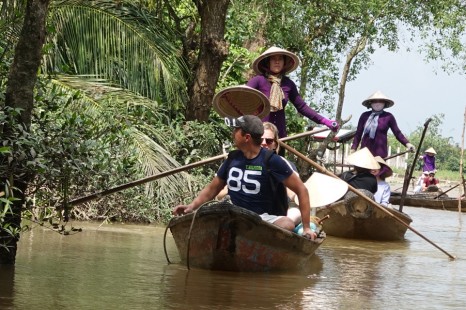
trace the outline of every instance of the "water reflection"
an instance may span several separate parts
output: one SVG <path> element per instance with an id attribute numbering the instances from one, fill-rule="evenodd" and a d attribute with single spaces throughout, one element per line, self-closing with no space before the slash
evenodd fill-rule
<path id="1" fill-rule="evenodd" d="M 277 308 L 282 309 L 294 305 L 300 305 L 304 291 L 310 290 L 320 276 L 323 266 L 322 259 L 318 256 L 313 256 L 304 270 L 292 273 L 279 272 L 263 273 L 248 273 L 213 271 L 194 269 L 189 270 L 180 262 L 165 267 L 164 277 L 162 281 L 163 293 L 166 299 L 163 309 L 179 309 L 183 307 L 198 309 L 210 309 L 220 307 L 224 309 L 233 309 L 246 308 L 250 309 L 269 308 Z"/>
<path id="2" fill-rule="evenodd" d="M 241 273 L 198 270 L 194 269 L 188 270 L 182 265 L 172 265 L 167 267 L 165 274 L 166 278 L 163 284 L 163 295 L 167 298 L 163 308 L 180 309 L 184 307 L 203 309 L 213 309 L 217 308 L 228 309 L 246 309 L 271 308 L 282 309 L 292 305 L 299 306 L 303 297 L 303 292 L 313 289 L 319 270 L 309 274 L 261 273 Z"/>
<path id="3" fill-rule="evenodd" d="M 4 266 L 0 265 L 0 309 L 13 309 L 14 284 L 15 266 Z"/>

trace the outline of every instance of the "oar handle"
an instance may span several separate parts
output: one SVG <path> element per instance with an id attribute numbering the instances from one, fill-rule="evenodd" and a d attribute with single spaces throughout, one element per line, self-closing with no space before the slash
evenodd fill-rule
<path id="1" fill-rule="evenodd" d="M 329 131 L 331 129 L 325 128 L 321 128 L 319 129 L 308 131 L 290 136 L 282 138 L 281 138 L 278 140 L 284 142 L 287 141 L 292 140 L 308 136 L 317 134 L 325 131 Z"/>
<path id="2" fill-rule="evenodd" d="M 433 198 L 434 199 L 436 199 L 443 195 L 445 195 L 447 193 L 460 185 L 460 183 L 458 183 L 458 184 L 452 187 L 446 191 L 441 193 Z"/>
<path id="3" fill-rule="evenodd" d="M 326 220 L 330 218 L 330 215 L 327 215 L 325 216 L 318 221 L 319 226 L 320 225 Z"/>
<path id="4" fill-rule="evenodd" d="M 407 150 L 406 151 L 400 152 L 390 156 L 384 158 L 385 161 L 391 159 L 405 154 L 411 151 Z"/>

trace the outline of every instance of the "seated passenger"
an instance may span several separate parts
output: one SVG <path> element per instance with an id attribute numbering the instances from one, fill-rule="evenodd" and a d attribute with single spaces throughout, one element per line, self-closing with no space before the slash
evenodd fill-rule
<path id="1" fill-rule="evenodd" d="M 425 180 L 424 178 L 423 189 L 421 190 L 426 191 L 438 191 L 438 189 L 437 185 L 439 182 L 440 181 L 436 178 L 435 177 L 435 172 L 430 170 L 429 175 Z"/>
<path id="2" fill-rule="evenodd" d="M 378 189 L 374 196 L 374 200 L 378 203 L 386 207 L 388 206 L 390 197 L 391 191 L 390 185 L 384 180 L 389 177 L 393 174 L 392 170 L 388 165 L 382 157 L 376 155 L 375 160 L 381 165 L 381 169 L 376 169 L 371 172 L 376 176 Z"/>
<path id="3" fill-rule="evenodd" d="M 422 175 L 421 175 L 417 181 L 416 185 L 413 191 L 415 193 L 420 193 L 423 187 L 424 181 L 424 180 L 428 178 L 429 174 L 429 171 L 423 171 Z"/>
<path id="4" fill-rule="evenodd" d="M 349 164 L 354 166 L 354 171 L 349 171 L 343 172 L 340 176 L 341 179 L 345 181 L 350 185 L 357 189 L 364 189 L 374 194 L 377 192 L 377 181 L 375 176 L 371 172 L 371 170 L 380 169 L 380 164 L 376 161 L 374 157 L 369 150 L 365 147 L 355 152 L 348 156 L 347 160 Z"/>

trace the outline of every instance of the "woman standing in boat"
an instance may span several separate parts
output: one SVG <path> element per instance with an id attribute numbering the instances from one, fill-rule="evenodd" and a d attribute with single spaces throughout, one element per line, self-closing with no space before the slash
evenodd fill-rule
<path id="1" fill-rule="evenodd" d="M 435 155 L 436 157 L 436 150 L 431 147 L 426 150 L 424 155 L 422 156 L 420 156 L 420 158 L 423 162 L 423 171 L 436 171 L 436 160 Z"/>
<path id="2" fill-rule="evenodd" d="M 360 148 L 367 147 L 373 156 L 379 156 L 383 158 L 387 157 L 388 153 L 388 149 L 387 134 L 389 129 L 391 130 L 398 141 L 408 148 L 409 151 L 414 152 L 415 148 L 402 133 L 397 124 L 395 117 L 390 113 L 385 111 L 385 109 L 393 106 L 394 102 L 379 91 L 378 90 L 361 103 L 362 105 L 371 110 L 363 113 L 359 119 L 356 134 L 355 134 L 351 148 L 354 152 L 360 144 Z"/>
<path id="3" fill-rule="evenodd" d="M 276 47 L 271 47 L 259 56 L 253 63 L 253 69 L 257 75 L 248 81 L 247 86 L 251 87 L 260 91 L 270 99 L 270 114 L 261 120 L 270 122 L 278 128 L 279 138 L 287 137 L 285 113 L 285 107 L 289 101 L 293 104 L 298 112 L 318 124 L 323 124 L 333 131 L 337 131 L 339 127 L 338 123 L 334 120 L 327 119 L 316 112 L 304 101 L 298 92 L 296 85 L 286 74 L 295 70 L 299 64 L 299 60 L 298 56 L 284 49 Z"/>

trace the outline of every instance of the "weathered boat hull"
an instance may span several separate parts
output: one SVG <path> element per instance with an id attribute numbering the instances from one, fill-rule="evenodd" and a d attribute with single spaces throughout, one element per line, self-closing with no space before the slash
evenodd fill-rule
<path id="1" fill-rule="evenodd" d="M 437 195 L 412 194 L 408 194 L 405 198 L 403 204 L 404 206 L 421 207 L 425 208 L 434 209 L 454 211 L 458 211 L 458 207 L 459 201 L 458 199 L 448 197 L 444 198 L 440 197 L 436 199 L 433 198 Z M 394 205 L 399 205 L 401 201 L 401 194 L 392 194 L 390 198 L 390 203 Z M 462 199 L 461 202 L 461 212 L 466 212 L 466 200 Z"/>
<path id="2" fill-rule="evenodd" d="M 412 219 L 406 214 L 391 208 L 384 208 L 390 213 L 388 214 L 359 197 L 354 197 L 349 201 L 342 200 L 328 206 L 316 209 L 316 215 L 321 218 L 329 215 L 329 217 L 324 223 L 324 229 L 327 235 L 336 237 L 373 240 L 388 241 L 403 240 L 408 227 L 404 225 L 393 217 L 396 217 L 408 225 L 412 222 Z"/>
<path id="3" fill-rule="evenodd" d="M 324 235 L 316 240 L 312 241 L 263 221 L 258 215 L 243 208 L 238 207 L 222 202 L 211 205 L 201 207 L 197 212 L 172 219 L 168 226 L 172 234 L 182 261 L 190 267 L 212 270 L 255 272 L 260 271 L 293 270 L 304 268 L 309 262 L 310 258 L 324 240 Z"/>

